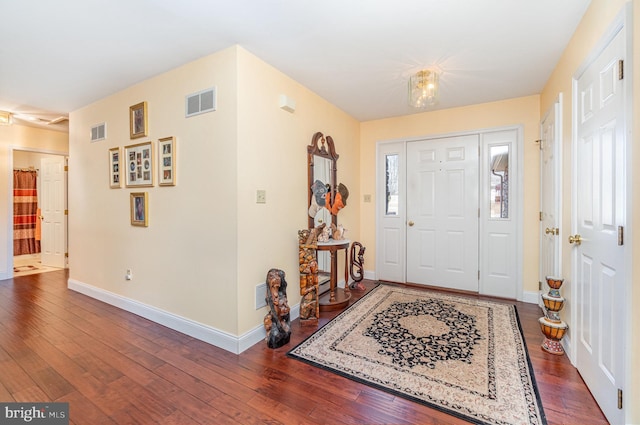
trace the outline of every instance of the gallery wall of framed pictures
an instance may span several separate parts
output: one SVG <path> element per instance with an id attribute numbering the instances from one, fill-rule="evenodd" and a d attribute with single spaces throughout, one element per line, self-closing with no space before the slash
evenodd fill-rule
<path id="1" fill-rule="evenodd" d="M 173 135 L 154 141 L 147 141 L 121 147 L 115 147 L 108 149 L 109 159 L 108 163 L 109 171 L 109 187 L 113 189 L 124 187 L 129 188 L 155 187 L 156 173 L 159 186 L 176 186 L 176 139 Z M 136 226 L 149 227 L 149 192 L 135 192 L 130 194 L 130 213 L 131 225 Z M 129 108 L 130 130 L 130 140 L 148 136 L 147 102 L 141 102 Z"/>

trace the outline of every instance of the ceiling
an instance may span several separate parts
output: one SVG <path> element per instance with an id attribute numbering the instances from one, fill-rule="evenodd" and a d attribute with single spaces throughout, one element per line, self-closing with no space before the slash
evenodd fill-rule
<path id="1" fill-rule="evenodd" d="M 455 107 L 540 93 L 591 0 L 330 0 L 316 1 L 294 0 L 67 0 L 60 2 L 45 0 L 3 1 L 0 29 L 0 109 L 12 112 L 21 123 L 67 131 L 67 122 L 49 123 L 75 110 L 146 79 L 198 58 L 238 44 L 359 120 L 364 121 L 421 112 L 407 106 L 407 80 L 412 73 L 427 67 L 440 69 L 440 102 L 429 110 Z"/>

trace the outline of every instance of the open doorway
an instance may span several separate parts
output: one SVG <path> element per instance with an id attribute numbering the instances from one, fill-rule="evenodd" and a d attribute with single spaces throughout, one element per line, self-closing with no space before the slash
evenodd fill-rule
<path id="1" fill-rule="evenodd" d="M 67 200 L 66 163 L 66 155 L 33 150 L 13 150 L 13 178 L 14 182 L 13 211 L 13 277 L 57 270 L 67 267 L 66 204 Z"/>

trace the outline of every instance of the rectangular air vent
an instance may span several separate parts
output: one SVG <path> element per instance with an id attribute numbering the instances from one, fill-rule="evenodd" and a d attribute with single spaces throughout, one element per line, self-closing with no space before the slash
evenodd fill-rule
<path id="1" fill-rule="evenodd" d="M 216 109 L 216 88 L 214 87 L 196 93 L 190 94 L 186 96 L 186 117 L 190 117 L 196 115 L 217 110 Z"/>
<path id="2" fill-rule="evenodd" d="M 93 142 L 106 139 L 106 123 L 102 123 L 91 127 L 91 142 Z"/>

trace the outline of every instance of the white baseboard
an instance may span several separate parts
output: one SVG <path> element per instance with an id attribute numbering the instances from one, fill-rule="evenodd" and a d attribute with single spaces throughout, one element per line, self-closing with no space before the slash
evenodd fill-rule
<path id="1" fill-rule="evenodd" d="M 266 333 L 263 325 L 259 325 L 242 335 L 236 336 L 192 320 L 122 296 L 70 278 L 67 283 L 69 289 L 83 294 L 150 320 L 154 322 L 231 352 L 238 355 L 255 344 L 264 340 Z M 291 308 L 291 321 L 299 316 L 299 303 Z"/>
<path id="2" fill-rule="evenodd" d="M 538 291 L 523 291 L 523 295 L 522 302 L 530 303 L 535 304 L 539 304 L 540 296 Z"/>

